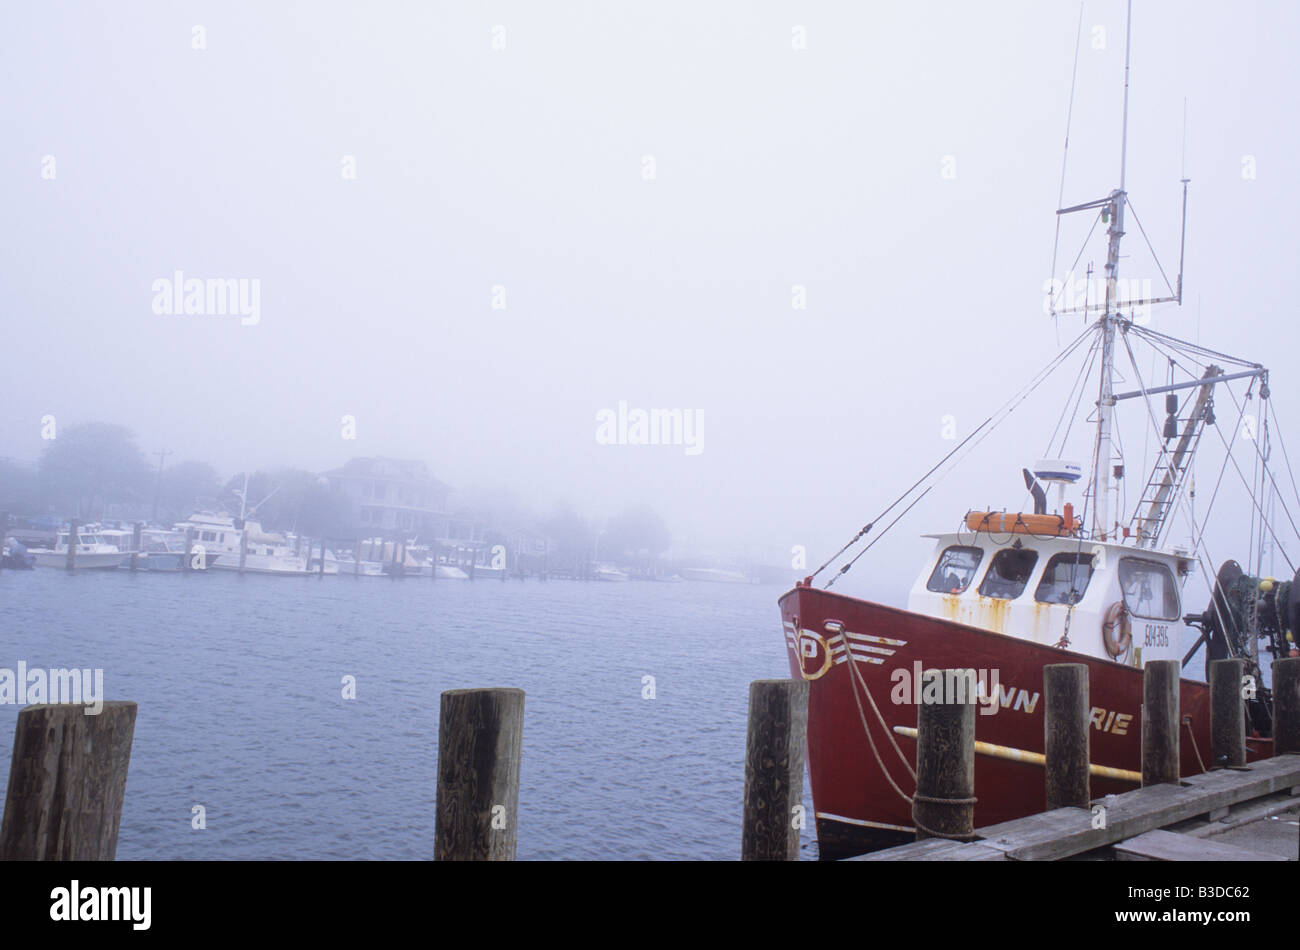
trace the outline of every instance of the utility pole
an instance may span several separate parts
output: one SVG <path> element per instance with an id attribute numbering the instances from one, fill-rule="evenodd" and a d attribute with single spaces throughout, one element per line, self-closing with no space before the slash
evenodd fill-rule
<path id="1" fill-rule="evenodd" d="M 156 479 L 153 507 L 151 522 L 157 524 L 158 509 L 161 479 L 165 457 L 173 453 L 169 450 L 163 450 L 153 454 L 158 455 L 159 463 Z"/>

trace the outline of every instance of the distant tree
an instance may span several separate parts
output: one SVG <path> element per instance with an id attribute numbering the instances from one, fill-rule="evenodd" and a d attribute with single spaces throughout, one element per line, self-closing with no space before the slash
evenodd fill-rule
<path id="1" fill-rule="evenodd" d="M 44 514 L 46 505 L 45 497 L 36 469 L 26 465 L 0 460 L 0 511 L 7 511 L 15 515 L 23 514 L 27 515 Z"/>
<path id="2" fill-rule="evenodd" d="M 671 546 L 671 534 L 661 517 L 646 505 L 628 507 L 622 514 L 610 519 L 601 537 L 599 550 L 602 558 L 633 560 L 654 559 Z"/>
<path id="3" fill-rule="evenodd" d="M 49 442 L 39 464 L 39 478 L 52 503 L 63 509 L 65 513 L 81 518 L 93 518 L 106 504 L 140 502 L 147 498 L 152 487 L 149 468 L 130 431 L 122 426 L 91 422 L 70 425 L 63 429 L 55 440 Z"/>
<path id="4" fill-rule="evenodd" d="M 187 518 L 197 510 L 210 504 L 220 491 L 220 483 L 216 470 L 206 463 L 197 461 L 184 461 L 164 469 L 157 479 L 157 491 L 159 510 L 159 518 L 165 521 L 174 521 Z"/>
<path id="5" fill-rule="evenodd" d="M 555 514 L 544 525 L 545 534 L 556 542 L 551 550 L 552 566 L 577 571 L 581 570 L 592 558 L 596 536 L 590 525 L 567 505 L 561 505 Z"/>

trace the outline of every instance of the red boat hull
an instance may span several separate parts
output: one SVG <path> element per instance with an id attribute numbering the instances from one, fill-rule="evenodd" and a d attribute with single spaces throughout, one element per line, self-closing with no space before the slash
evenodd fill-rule
<path id="1" fill-rule="evenodd" d="M 1044 752 L 1043 666 L 1058 663 L 1082 663 L 1088 667 L 1091 711 L 1091 763 L 1140 775 L 1143 675 L 1140 669 L 814 588 L 798 586 L 780 599 L 791 676 L 810 679 L 807 758 L 822 859 L 836 859 L 915 839 L 910 805 L 887 781 L 881 763 L 902 791 L 911 796 L 916 785 L 890 742 L 891 737 L 914 770 L 916 742 L 894 728 L 916 728 L 919 687 L 914 681 L 919 669 L 971 669 L 985 671 L 995 702 L 977 707 L 975 740 L 1025 752 Z M 977 753 L 975 760 L 975 827 L 983 827 L 1045 810 L 1044 774 L 1042 765 Z M 1211 766 L 1208 684 L 1184 679 L 1180 691 L 1180 750 L 1182 775 L 1198 774 Z M 1138 782 L 1093 776 L 1091 786 L 1093 798 L 1131 790 Z M 1248 760 L 1271 756 L 1271 741 L 1252 738 L 1247 741 Z M 859 670 L 880 717 L 860 690 L 856 698 L 850 678 L 850 662 Z M 880 760 L 866 737 L 869 728 Z"/>

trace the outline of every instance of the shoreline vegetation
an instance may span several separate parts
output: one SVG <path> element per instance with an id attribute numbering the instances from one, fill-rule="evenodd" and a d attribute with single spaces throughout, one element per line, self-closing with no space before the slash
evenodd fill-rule
<path id="1" fill-rule="evenodd" d="M 506 499 L 496 505 L 465 503 L 420 460 L 354 456 L 338 468 L 318 473 L 290 466 L 222 475 L 206 461 L 169 459 L 170 452 L 158 452 L 152 465 L 127 427 L 92 421 L 58 428 L 49 420 L 45 450 L 35 463 L 0 458 L 0 515 L 7 535 L 29 549 L 66 552 L 69 526 L 75 520 L 83 531 L 135 536 L 118 542 L 124 553 L 143 552 L 139 531 L 174 533 L 167 550 L 177 556 L 175 570 L 189 569 L 178 555 L 192 550 L 185 542 L 185 526 L 223 516 L 241 532 L 247 521 L 251 537 L 274 539 L 276 553 L 303 559 L 301 568 L 284 573 L 306 573 L 309 565 L 321 566 L 320 550 L 325 544 L 324 573 L 429 574 L 459 579 L 459 573 L 479 577 L 529 576 L 605 580 L 699 580 L 732 583 L 791 583 L 799 571 L 781 564 L 789 559 L 776 551 L 687 552 L 676 549 L 664 519 L 649 506 L 633 503 L 601 523 L 560 502 L 549 515 L 531 512 Z M 219 568 L 231 569 L 233 550 L 216 558 Z M 201 532 L 189 542 L 203 547 L 208 532 Z M 361 561 L 384 565 L 362 572 Z"/>

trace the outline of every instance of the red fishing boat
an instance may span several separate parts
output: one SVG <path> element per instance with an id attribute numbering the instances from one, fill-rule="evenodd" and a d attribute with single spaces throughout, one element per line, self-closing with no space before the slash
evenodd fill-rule
<path id="1" fill-rule="evenodd" d="M 1300 575 L 1281 581 L 1264 576 L 1266 530 L 1272 555 L 1287 555 L 1265 515 L 1281 502 L 1270 467 L 1273 414 L 1266 368 L 1156 332 L 1145 324 L 1151 305 L 1182 302 L 1182 269 L 1165 296 L 1124 294 L 1118 274 L 1128 201 L 1121 157 L 1119 187 L 1103 197 L 1057 212 L 1094 215 L 1107 234 L 1104 292 L 1077 307 L 1059 308 L 1059 284 L 1053 287 L 1052 313 L 1082 313 L 1091 323 L 1048 367 L 815 572 L 779 599 L 791 675 L 810 681 L 807 756 L 821 858 L 839 858 L 913 840 L 917 704 L 923 702 L 922 670 L 964 670 L 976 697 L 975 822 L 979 828 L 1045 809 L 1043 667 L 1055 663 L 1084 663 L 1089 673 L 1093 797 L 1130 790 L 1140 785 L 1143 664 L 1155 659 L 1189 661 L 1204 644 L 1209 658 L 1240 657 L 1245 661 L 1248 760 L 1271 756 L 1271 700 L 1264 651 L 1278 658 L 1296 654 L 1295 633 L 1300 627 Z M 1080 356 L 1097 368 L 1090 464 L 1069 461 L 1066 426 L 1059 454 L 1021 470 L 1033 510 L 968 511 L 956 531 L 929 535 L 935 542 L 902 609 L 829 589 L 882 535 L 873 526 L 900 508 L 886 532 L 1050 373 Z M 1230 560 L 1211 578 L 1203 521 L 1192 511 L 1188 491 L 1193 460 L 1207 431 L 1224 439 L 1223 478 L 1237 448 L 1253 454 L 1255 478 L 1249 482 L 1234 463 L 1260 520 L 1259 546 L 1245 558 L 1249 573 Z M 1210 769 L 1209 689 L 1205 682 L 1183 678 L 1180 690 L 1180 768 L 1185 776 Z M 1156 459 L 1135 506 L 1122 510 L 1124 458 L 1116 433 L 1118 407 L 1134 405 L 1141 424 L 1155 429 Z M 1134 347 L 1147 347 L 1168 360 L 1168 378 L 1143 381 Z M 1195 573 L 1212 593 L 1204 613 L 1184 613 L 1183 586 Z M 1138 386 L 1116 393 L 1116 353 L 1128 354 Z M 1234 411 L 1221 429 L 1215 410 L 1215 397 L 1231 396 Z M 816 578 L 856 546 L 860 549 L 818 588 Z M 1240 439 L 1251 398 L 1259 399 L 1250 439 Z M 1181 516 L 1189 530 L 1185 546 L 1173 544 L 1171 526 Z M 1127 122 L 1128 62 L 1125 53 L 1125 113 Z M 1089 377 L 1080 371 L 1080 398 Z M 1184 633 L 1196 642 L 1184 652 Z"/>

